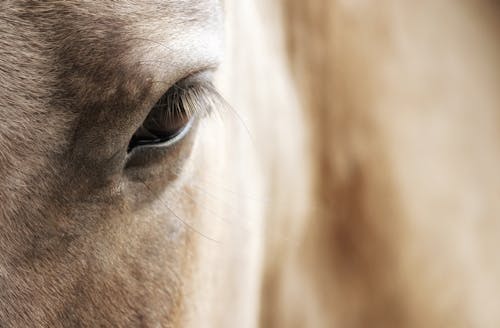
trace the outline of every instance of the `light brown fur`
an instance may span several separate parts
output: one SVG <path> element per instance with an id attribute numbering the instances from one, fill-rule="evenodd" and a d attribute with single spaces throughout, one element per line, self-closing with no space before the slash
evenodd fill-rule
<path id="1" fill-rule="evenodd" d="M 498 6 L 494 2 L 424 1 L 417 2 L 385 1 L 224 1 L 226 57 L 216 77 L 217 86 L 237 112 L 224 112 L 222 121 L 206 117 L 181 144 L 147 160 L 145 169 L 126 165 L 126 144 L 159 96 L 184 75 L 219 66 L 222 16 L 217 1 L 6 1 L 0 3 L 0 327 L 256 327 L 497 327 L 500 266 L 496 254 L 500 185 L 496 171 L 500 160 L 498 107 L 500 103 Z"/>
<path id="2" fill-rule="evenodd" d="M 268 327 L 496 327 L 500 323 L 498 296 L 500 285 L 499 257 L 495 255 L 500 231 L 498 223 L 500 184 L 496 170 L 500 162 L 499 77 L 500 60 L 498 6 L 494 1 L 298 1 L 282 1 L 291 66 L 308 115 L 308 124 L 313 128 L 314 204 L 296 253 L 287 255 L 280 270 L 275 257 L 269 259 L 273 266 L 263 290 L 263 323 Z"/>
<path id="3" fill-rule="evenodd" d="M 182 322 L 184 302 L 196 256 L 194 246 L 196 220 L 202 212 L 190 204 L 199 192 L 186 183 L 189 176 L 199 174 L 193 170 L 183 169 L 185 161 L 194 161 L 197 153 L 191 151 L 196 141 L 191 138 L 163 157 L 162 165 L 154 164 L 142 169 L 124 169 L 126 148 L 132 134 L 156 100 L 161 89 L 192 71 L 214 64 L 211 59 L 196 62 L 197 43 L 191 49 L 189 58 L 168 39 L 180 34 L 195 44 L 191 26 L 203 21 L 203 29 L 217 28 L 220 13 L 214 1 L 86 2 L 74 1 L 4 1 L 1 5 L 1 51 L 0 68 L 1 94 L 0 219 L 0 327 L 38 326 L 54 327 L 71 326 L 173 326 Z M 156 54 L 156 62 L 146 56 Z M 210 51 L 201 45 L 204 52 Z"/>

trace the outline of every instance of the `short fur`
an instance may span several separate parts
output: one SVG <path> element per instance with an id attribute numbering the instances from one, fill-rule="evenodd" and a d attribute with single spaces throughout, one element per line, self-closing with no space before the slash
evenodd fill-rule
<path id="1" fill-rule="evenodd" d="M 221 11 L 216 0 L 25 1 L 3 0 L 0 7 L 0 327 L 444 327 L 497 327 L 500 266 L 497 253 L 499 203 L 499 86 L 498 6 L 492 1 L 342 1 L 338 0 L 224 1 L 226 54 L 215 83 L 235 110 L 200 121 L 190 135 L 174 147 L 152 155 L 126 159 L 129 139 L 167 88 L 189 74 L 217 67 L 221 59 Z"/>

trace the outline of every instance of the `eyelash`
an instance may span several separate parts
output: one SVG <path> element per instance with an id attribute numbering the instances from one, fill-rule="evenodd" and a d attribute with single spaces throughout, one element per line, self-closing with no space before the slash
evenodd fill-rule
<path id="1" fill-rule="evenodd" d="M 214 110 L 221 107 L 219 105 L 225 102 L 211 82 L 196 82 L 191 84 L 183 85 L 178 83 L 172 86 L 162 98 L 155 104 L 155 108 L 159 108 L 163 107 L 166 109 L 162 112 L 169 116 L 167 118 L 168 120 L 176 115 L 185 116 L 189 118 L 197 116 L 202 117 L 208 116 L 213 113 Z"/>

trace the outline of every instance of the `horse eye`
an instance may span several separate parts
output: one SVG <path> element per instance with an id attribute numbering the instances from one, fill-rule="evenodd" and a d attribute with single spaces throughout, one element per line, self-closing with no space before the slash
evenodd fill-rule
<path id="1" fill-rule="evenodd" d="M 133 135 L 128 147 L 128 152 L 140 147 L 166 147 L 175 143 L 183 138 L 189 131 L 192 125 L 193 117 L 191 117 L 185 107 L 185 101 L 183 98 L 182 92 L 178 92 L 178 86 L 174 86 L 168 91 L 162 97 L 154 106 L 142 124 Z"/>

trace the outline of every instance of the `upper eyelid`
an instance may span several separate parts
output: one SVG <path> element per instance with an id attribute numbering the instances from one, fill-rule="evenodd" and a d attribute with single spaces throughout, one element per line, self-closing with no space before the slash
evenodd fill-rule
<path id="1" fill-rule="evenodd" d="M 171 86 L 193 80 L 207 80 L 207 82 L 211 82 L 213 74 L 216 72 L 219 66 L 218 64 L 210 64 L 212 65 L 207 65 L 200 68 L 199 67 L 194 69 L 182 72 L 182 74 L 178 76 L 175 83 L 171 84 Z M 157 80 L 149 79 L 149 83 L 154 84 L 165 84 L 165 80 Z"/>

